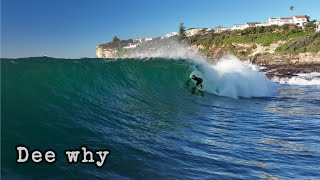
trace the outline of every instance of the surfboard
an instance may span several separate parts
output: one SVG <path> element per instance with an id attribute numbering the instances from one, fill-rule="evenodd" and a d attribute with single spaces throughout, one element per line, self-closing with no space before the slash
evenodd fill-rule
<path id="1" fill-rule="evenodd" d="M 202 84 L 202 88 L 198 86 L 195 87 L 200 91 L 204 92 L 205 91 L 203 87 L 203 86 Z"/>

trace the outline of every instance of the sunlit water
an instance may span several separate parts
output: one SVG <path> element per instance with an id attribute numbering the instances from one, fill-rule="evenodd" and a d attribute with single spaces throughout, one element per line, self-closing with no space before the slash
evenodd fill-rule
<path id="1" fill-rule="evenodd" d="M 101 179 L 162 179 L 166 178 L 177 179 L 304 179 L 316 179 L 320 177 L 320 86 L 301 86 L 279 85 L 275 94 L 267 97 L 239 98 L 226 97 L 211 93 L 194 91 L 192 85 L 185 83 L 194 69 L 185 61 L 171 61 L 155 60 L 139 62 L 128 60 L 117 62 L 97 60 L 63 60 L 39 59 L 1 60 L 1 99 L 2 141 L 1 154 L 2 162 L 1 173 L 4 178 L 17 179 Z M 65 149 L 79 149 L 83 144 L 92 150 L 109 149 L 111 153 L 103 167 L 98 169 L 94 164 L 68 164 L 64 153 Z M 32 150 L 37 149 L 43 151 L 50 149 L 55 150 L 58 159 L 52 164 L 42 162 L 38 164 L 30 162 L 23 164 L 16 164 L 16 148 L 17 144 L 26 145 Z"/>

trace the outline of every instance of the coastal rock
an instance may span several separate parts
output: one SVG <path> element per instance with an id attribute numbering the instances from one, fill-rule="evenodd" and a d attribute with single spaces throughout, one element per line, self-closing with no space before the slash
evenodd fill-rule
<path id="1" fill-rule="evenodd" d="M 96 56 L 99 58 L 117 58 L 117 56 L 118 50 L 116 49 L 110 49 L 104 48 L 100 46 L 97 46 L 96 49 Z"/>
<path id="2" fill-rule="evenodd" d="M 252 53 L 248 56 L 250 57 L 253 57 L 258 54 L 271 54 L 275 53 L 276 49 L 280 46 L 286 43 L 286 41 L 278 41 L 274 43 L 272 43 L 268 46 L 263 46 L 259 44 L 254 43 L 254 46 L 257 48 L 252 49 Z"/>
<path id="3" fill-rule="evenodd" d="M 271 79 L 276 78 L 274 77 L 281 78 L 289 78 L 295 76 L 300 73 L 305 73 L 320 72 L 320 64 L 308 64 L 302 65 L 304 64 L 299 64 L 293 65 L 285 64 L 283 65 L 265 65 L 265 67 L 266 75 Z"/>
<path id="4" fill-rule="evenodd" d="M 213 45 L 210 49 L 210 53 L 207 55 L 209 59 L 214 60 L 218 59 L 225 55 L 226 53 L 227 55 L 227 52 L 225 48 L 225 46 L 220 47 L 215 45 Z"/>
<path id="5" fill-rule="evenodd" d="M 209 49 L 209 53 L 207 53 L 207 57 L 211 60 L 219 59 L 226 54 L 233 54 L 238 58 L 242 60 L 248 60 L 254 64 L 263 65 L 287 65 L 285 64 L 294 65 L 319 64 L 320 64 L 320 52 L 316 53 L 310 52 L 301 53 L 297 54 L 293 54 L 279 53 L 275 51 L 277 47 L 283 45 L 286 41 L 279 41 L 268 46 L 263 46 L 259 44 L 253 43 L 233 43 L 230 45 L 224 45 L 220 46 L 214 45 Z M 201 50 L 202 49 L 199 44 L 197 49 Z M 231 48 L 234 51 L 230 51 Z"/>
<path id="6" fill-rule="evenodd" d="M 285 64 L 292 65 L 297 65 L 316 64 L 320 64 L 320 53 L 316 53 L 306 52 L 307 53 L 291 54 L 281 54 L 277 53 L 269 54 L 257 54 L 254 56 L 249 58 L 252 63 L 263 65 L 287 65 Z"/>

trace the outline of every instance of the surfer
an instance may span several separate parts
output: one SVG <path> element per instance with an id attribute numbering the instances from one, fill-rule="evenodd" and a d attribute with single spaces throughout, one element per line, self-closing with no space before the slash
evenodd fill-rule
<path id="1" fill-rule="evenodd" d="M 194 75 L 193 74 L 191 79 L 195 80 L 197 82 L 196 85 L 197 86 L 201 88 L 202 90 L 202 85 L 203 79 L 199 77 L 197 77 Z"/>

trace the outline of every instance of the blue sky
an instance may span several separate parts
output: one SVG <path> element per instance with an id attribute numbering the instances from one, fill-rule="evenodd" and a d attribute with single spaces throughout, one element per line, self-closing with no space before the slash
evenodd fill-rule
<path id="1" fill-rule="evenodd" d="M 211 28 L 218 25 L 231 26 L 237 23 L 244 23 L 250 21 L 267 21 L 268 17 L 274 16 L 281 17 L 306 14 L 311 16 L 311 18 L 320 20 L 320 0 L 197 0 L 123 0 L 1 0 L 1 57 L 11 57 L 9 58 L 21 57 L 40 56 L 46 54 L 52 57 L 77 58 L 84 57 L 95 57 L 95 47 L 99 44 L 110 41 L 115 34 L 121 39 L 144 37 L 154 37 L 161 36 L 169 32 L 177 31 L 180 22 L 184 22 L 187 28 L 194 27 L 206 27 Z M 295 7 L 294 11 L 288 10 L 291 5 Z"/>

